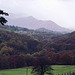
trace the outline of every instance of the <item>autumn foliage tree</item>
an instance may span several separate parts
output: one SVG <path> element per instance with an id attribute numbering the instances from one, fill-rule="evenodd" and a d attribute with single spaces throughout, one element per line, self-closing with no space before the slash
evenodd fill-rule
<path id="1" fill-rule="evenodd" d="M 60 56 L 60 60 L 61 64 L 68 65 L 70 65 L 72 61 L 72 57 L 68 54 L 65 53 Z"/>
<path id="2" fill-rule="evenodd" d="M 43 57 L 39 57 L 33 62 L 35 62 L 33 68 L 32 73 L 35 75 L 44 75 L 45 74 L 52 75 L 51 71 L 52 69 L 47 59 L 48 58 Z"/>
<path id="3" fill-rule="evenodd" d="M 36 57 L 35 61 L 34 59 L 34 63 L 32 73 L 35 75 L 44 75 L 45 74 L 52 75 L 51 70 L 52 70 L 49 60 L 48 62 L 48 58 L 46 54 L 47 54 L 46 50 L 44 50 L 40 52 L 39 57 Z"/>

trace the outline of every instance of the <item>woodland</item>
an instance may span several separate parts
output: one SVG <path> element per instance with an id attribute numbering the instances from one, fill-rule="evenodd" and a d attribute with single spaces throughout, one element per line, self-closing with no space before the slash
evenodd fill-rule
<path id="1" fill-rule="evenodd" d="M 1 25 L 0 26 L 0 69 L 9 69 L 25 67 L 33 66 L 33 72 L 36 71 L 38 71 L 38 73 L 41 68 L 42 70 L 42 72 L 40 73 L 44 73 L 42 74 L 38 74 L 40 75 L 44 75 L 45 70 L 46 72 L 48 69 L 52 70 L 51 67 L 49 68 L 50 65 L 75 65 L 75 32 L 70 33 L 66 34 L 63 34 L 65 35 L 58 33 L 60 34 L 49 32 L 50 33 L 42 32 L 36 32 L 35 30 L 35 34 L 31 33 L 24 33 L 24 31 L 29 31 L 30 32 L 32 31 L 26 28 L 17 27 L 13 26 L 7 26 L 3 24 L 5 23 L 8 21 L 4 19 L 6 18 L 2 18 L 1 16 L 0 21 Z M 3 13 L 3 14 L 8 15 L 7 13 Z M 20 31 L 23 31 L 23 32 L 20 33 Z M 42 37 L 42 39 L 39 38 Z M 3 27 L 2 25 L 3 25 L 4 25 Z M 37 37 L 34 37 L 35 36 Z M 38 67 L 39 66 L 41 67 Z"/>

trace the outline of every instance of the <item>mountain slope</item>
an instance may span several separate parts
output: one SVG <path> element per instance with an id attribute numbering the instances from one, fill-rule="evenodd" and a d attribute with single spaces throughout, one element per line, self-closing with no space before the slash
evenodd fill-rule
<path id="1" fill-rule="evenodd" d="M 54 49 L 56 52 L 59 51 L 71 50 L 75 50 L 75 32 L 74 32 L 67 34 L 63 36 L 53 40 L 48 46 L 48 47 L 53 48 L 54 48 Z"/>
<path id="2" fill-rule="evenodd" d="M 18 26 L 27 28 L 32 29 L 46 28 L 47 29 L 52 31 L 63 32 L 71 32 L 71 30 L 64 28 L 58 25 L 54 22 L 50 20 L 46 21 L 47 20 L 38 20 L 31 16 L 28 17 L 16 18 L 13 19 L 7 18 L 8 20 L 8 24 Z"/>
<path id="3" fill-rule="evenodd" d="M 41 43 L 37 40 L 35 40 L 28 36 L 24 34 L 20 34 L 12 32 L 4 31 L 5 30 L 0 30 L 0 55 L 7 54 L 8 53 L 10 55 L 15 54 L 13 53 L 18 54 L 24 53 L 24 54 L 28 53 L 32 53 L 31 54 L 35 52 L 37 52 L 41 50 Z M 12 48 L 12 53 L 11 51 Z"/>
<path id="4" fill-rule="evenodd" d="M 51 41 L 54 39 L 59 37 L 63 35 L 64 34 L 62 34 L 48 30 L 44 28 L 42 28 L 35 30 L 31 30 L 26 28 L 15 26 L 10 26 L 6 25 L 4 26 L 0 25 L 0 30 L 2 30 L 12 32 L 23 34 L 27 35 L 34 39 L 36 39 L 42 41 L 46 41 L 44 40 Z"/>

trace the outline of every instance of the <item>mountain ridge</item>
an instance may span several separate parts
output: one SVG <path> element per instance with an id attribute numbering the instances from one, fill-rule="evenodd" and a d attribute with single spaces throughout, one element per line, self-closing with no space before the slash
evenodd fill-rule
<path id="1" fill-rule="evenodd" d="M 7 18 L 8 22 L 7 24 L 9 25 L 13 25 L 27 28 L 32 29 L 36 29 L 43 28 L 53 31 L 62 32 L 60 33 L 67 32 L 72 32 L 72 30 L 62 27 L 58 25 L 54 22 L 50 20 L 39 20 L 31 16 L 27 16 L 29 17 L 24 17 L 11 19 L 9 18 L 11 17 Z"/>

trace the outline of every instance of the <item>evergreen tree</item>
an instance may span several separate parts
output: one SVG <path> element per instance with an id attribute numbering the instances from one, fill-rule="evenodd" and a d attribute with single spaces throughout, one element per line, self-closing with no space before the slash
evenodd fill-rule
<path id="1" fill-rule="evenodd" d="M 8 22 L 4 17 L 0 16 L 0 24 L 3 25 L 7 22 Z M 10 15 L 2 10 L 0 10 L 0 15 L 3 15 L 8 16 Z"/>

